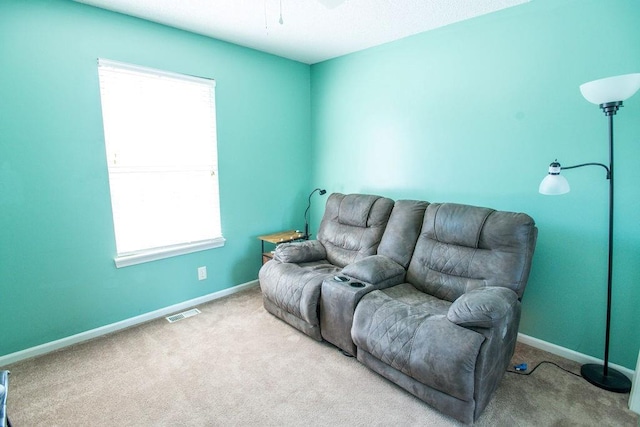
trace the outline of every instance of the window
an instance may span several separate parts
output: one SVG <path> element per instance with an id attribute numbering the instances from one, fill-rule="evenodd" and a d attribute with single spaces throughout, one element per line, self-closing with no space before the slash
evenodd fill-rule
<path id="1" fill-rule="evenodd" d="M 98 59 L 98 67 L 112 209 L 117 251 L 116 266 L 120 267 L 224 245 L 221 227 L 218 182 L 215 107 L 215 80 L 176 74 L 107 60 Z"/>

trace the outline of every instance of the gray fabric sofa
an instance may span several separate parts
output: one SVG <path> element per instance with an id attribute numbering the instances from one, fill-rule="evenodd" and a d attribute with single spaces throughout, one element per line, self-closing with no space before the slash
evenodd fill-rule
<path id="1" fill-rule="evenodd" d="M 317 240 L 281 245 L 276 248 L 274 259 L 263 266 L 259 275 L 265 306 L 267 310 L 316 339 L 324 339 L 358 358 L 360 362 L 444 413 L 466 423 L 474 422 L 485 408 L 504 373 L 514 352 L 520 318 L 521 300 L 527 283 L 537 236 L 536 224 L 529 215 L 458 204 L 403 200 L 394 202 L 377 196 L 333 194 L 329 197 Z"/>
<path id="2" fill-rule="evenodd" d="M 321 340 L 319 310 L 321 286 L 324 280 L 339 273 L 346 265 L 375 254 L 387 224 L 394 203 L 391 199 L 370 195 L 348 195 L 333 193 L 327 200 L 325 212 L 319 228 L 317 239 L 302 242 L 281 244 L 276 249 L 273 260 L 266 263 L 259 272 L 259 278 L 265 309 L 316 340 Z"/>

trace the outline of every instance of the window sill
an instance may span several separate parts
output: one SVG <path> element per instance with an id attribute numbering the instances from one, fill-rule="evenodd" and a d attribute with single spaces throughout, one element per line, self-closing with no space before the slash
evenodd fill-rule
<path id="1" fill-rule="evenodd" d="M 152 249 L 134 253 L 119 255 L 114 259 L 116 267 L 119 268 L 143 263 L 167 258 L 224 246 L 225 240 L 222 236 L 215 239 L 176 245 L 165 247 Z"/>

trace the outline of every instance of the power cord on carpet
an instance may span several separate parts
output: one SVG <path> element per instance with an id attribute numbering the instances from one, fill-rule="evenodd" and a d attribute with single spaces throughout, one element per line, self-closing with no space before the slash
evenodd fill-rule
<path id="1" fill-rule="evenodd" d="M 541 361 L 532 369 L 528 372 L 526 372 L 526 364 L 514 365 L 515 370 L 511 370 L 507 369 L 506 373 L 507 372 L 519 375 L 527 376 L 533 374 L 538 367 L 544 364 L 549 364 L 553 365 L 562 370 L 577 377 L 581 377 L 581 375 L 573 372 L 553 362 L 549 361 Z"/>

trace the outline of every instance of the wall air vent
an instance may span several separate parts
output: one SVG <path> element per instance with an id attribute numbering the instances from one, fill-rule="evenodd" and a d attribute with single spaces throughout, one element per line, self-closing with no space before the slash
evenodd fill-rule
<path id="1" fill-rule="evenodd" d="M 180 320 L 200 314 L 199 310 L 195 308 L 176 314 L 166 317 L 166 318 L 169 323 L 173 323 Z"/>

